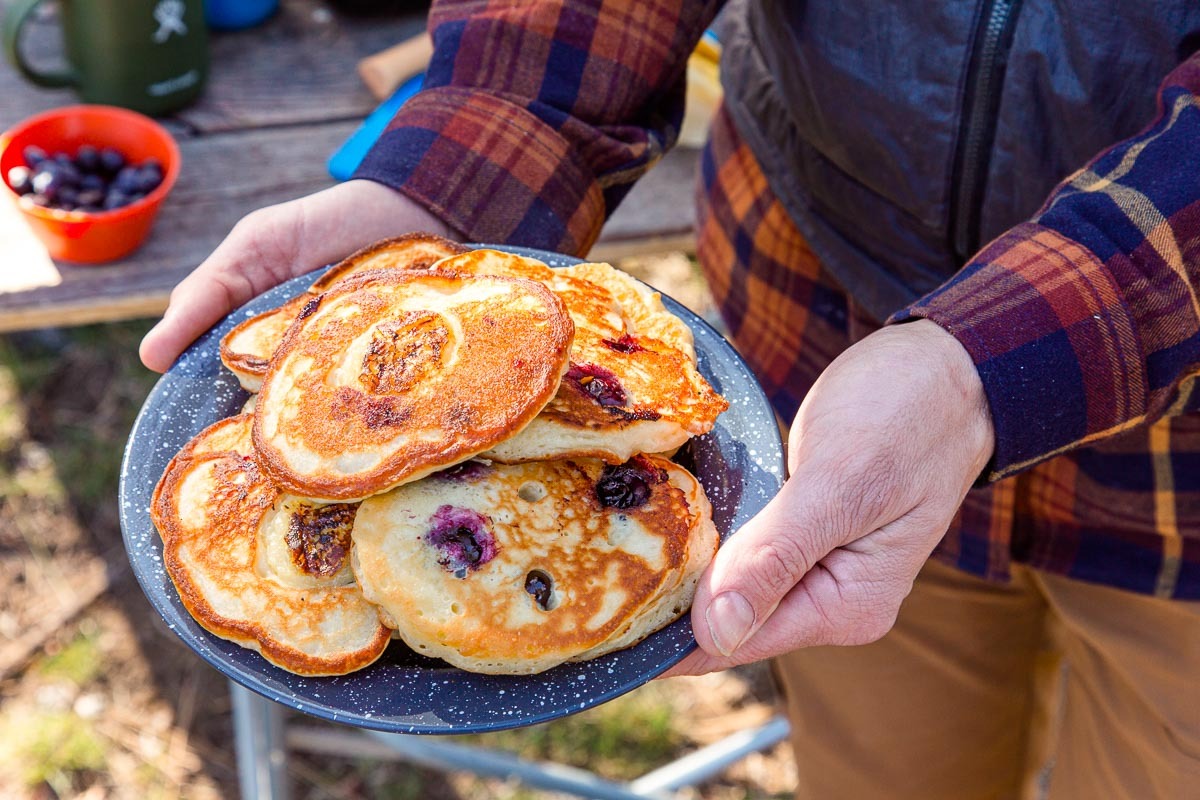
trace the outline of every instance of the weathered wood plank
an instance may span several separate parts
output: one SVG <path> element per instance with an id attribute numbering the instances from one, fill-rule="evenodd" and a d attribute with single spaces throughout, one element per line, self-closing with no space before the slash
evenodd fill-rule
<path id="1" fill-rule="evenodd" d="M 124 260 L 100 266 L 79 266 L 55 263 L 57 284 L 0 294 L 0 331 L 49 324 L 60 313 L 64 324 L 113 319 L 115 307 L 153 313 L 162 308 L 171 289 L 213 250 L 237 220 L 254 209 L 311 193 L 334 183 L 324 169 L 325 156 L 338 146 L 354 128 L 356 123 L 340 123 L 191 138 L 179 142 L 183 161 L 179 180 L 163 206 L 148 239 L 139 250 Z M 20 247 L 8 240 L 0 250 L 0 276 L 23 265 L 10 263 L 10 252 L 30 250 L 28 229 L 24 229 L 25 240 Z M 0 231 L 13 231 L 14 208 L 4 203 L 8 225 L 0 221 Z"/>
<path id="2" fill-rule="evenodd" d="M 288 0 L 274 17 L 258 27 L 236 32 L 210 33 L 210 78 L 199 102 L 169 118 L 184 127 L 209 132 L 362 118 L 377 105 L 354 71 L 358 60 L 420 32 L 424 26 L 424 15 L 415 4 L 412 12 L 361 19 L 337 14 L 319 0 Z M 0 130 L 32 114 L 79 100 L 72 90 L 46 90 L 30 85 L 7 61 L 0 59 Z M 27 25 L 22 49 L 35 64 L 49 67 L 61 63 L 62 43 L 52 6 Z M 13 1 L 0 0 L 0 18 Z"/>
<path id="3" fill-rule="evenodd" d="M 211 75 L 202 101 L 178 113 L 178 118 L 203 132 L 355 119 L 364 118 L 377 104 L 355 72 L 358 60 L 419 33 L 425 27 L 424 15 L 415 13 L 364 19 L 333 14 L 326 4 L 309 0 L 295 0 L 283 4 L 278 14 L 259 27 L 244 31 L 211 34 Z"/>
<path id="4" fill-rule="evenodd" d="M 355 123 L 341 122 L 187 138 L 180 141 L 183 163 L 180 177 L 143 247 L 125 260 L 102 266 L 80 266 L 51 262 L 10 204 L 0 204 L 0 331 L 75 324 L 158 314 L 165 306 L 170 290 L 214 249 L 238 219 L 256 208 L 308 194 L 333 184 L 325 169 L 325 158 L 353 131 Z M 679 150 L 669 155 L 631 192 L 605 229 L 592 257 L 606 259 L 687 246 L 692 228 L 691 187 L 696 151 Z"/>

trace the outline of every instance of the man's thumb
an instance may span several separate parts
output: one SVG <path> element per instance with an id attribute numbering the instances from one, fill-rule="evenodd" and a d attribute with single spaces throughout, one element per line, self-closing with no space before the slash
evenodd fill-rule
<path id="1" fill-rule="evenodd" d="M 693 627 L 697 641 L 704 650 L 712 655 L 729 656 L 754 634 L 766 621 L 788 592 L 825 553 L 817 551 L 826 537 L 815 531 L 808 531 L 786 484 L 783 489 L 761 512 L 748 522 L 724 543 L 699 583 L 692 611 Z"/>

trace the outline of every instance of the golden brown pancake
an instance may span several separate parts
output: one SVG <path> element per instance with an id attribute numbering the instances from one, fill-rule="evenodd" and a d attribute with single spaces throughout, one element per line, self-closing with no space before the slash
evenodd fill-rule
<path id="1" fill-rule="evenodd" d="M 614 467 L 593 459 L 502 465 L 473 460 L 362 502 L 354 527 L 354 571 L 367 598 L 378 604 L 401 638 L 415 650 L 471 671 L 510 674 L 533 674 L 570 660 L 593 657 L 634 643 L 681 615 L 691 603 L 697 578 L 714 554 L 718 540 L 710 509 L 697 482 L 679 466 L 651 455 Z"/>
<path id="2" fill-rule="evenodd" d="M 662 301 L 661 294 L 627 273 L 605 263 L 583 263 L 564 268 L 562 272 L 573 279 L 585 281 L 604 287 L 620 306 L 625 320 L 626 333 L 657 340 L 684 354 L 694 364 L 696 360 L 692 330 L 681 319 L 667 310 Z"/>
<path id="3" fill-rule="evenodd" d="M 379 623 L 376 609 L 364 599 L 349 568 L 350 531 L 357 506 L 346 504 L 319 506 L 281 493 L 264 478 L 252 455 L 250 415 L 241 415 L 213 424 L 187 444 L 169 464 L 154 493 L 150 512 L 164 542 L 164 563 L 185 607 L 207 631 L 261 653 L 267 660 L 289 671 L 306 675 L 338 675 L 368 666 L 384 651 L 391 633 Z"/>
<path id="4" fill-rule="evenodd" d="M 477 454 L 520 432 L 553 396 L 567 366 L 574 327 L 561 301 L 540 282 L 497 276 L 384 270 L 367 272 L 342 280 L 308 303 L 286 335 L 265 376 L 255 413 L 254 444 L 263 468 L 279 486 L 301 496 L 325 500 L 355 500 L 379 493 Z"/>
<path id="5" fill-rule="evenodd" d="M 659 294 L 607 264 L 584 264 L 555 270 L 534 259 L 484 248 L 436 262 L 430 270 L 462 273 L 523 276 L 543 282 L 563 298 L 576 329 L 569 368 L 555 397 L 535 420 L 518 435 L 498 444 L 486 456 L 507 463 L 555 458 L 595 457 L 617 464 L 640 452 L 672 452 L 693 436 L 710 431 L 718 415 L 729 406 L 696 369 L 691 329 L 663 306 Z"/>
<path id="6" fill-rule="evenodd" d="M 588 660 L 635 644 L 645 637 L 647 631 L 656 631 L 683 615 L 691 606 L 699 579 L 711 561 L 719 544 L 719 534 L 712 520 L 712 508 L 699 481 L 684 468 L 672 464 L 667 468 L 669 483 L 683 494 L 689 514 L 689 547 L 680 580 L 673 585 L 664 583 L 663 591 L 647 604 L 637 618 L 629 622 L 623 631 L 619 631 L 599 645 L 572 658 L 572 662 Z"/>
<path id="7" fill-rule="evenodd" d="M 258 392 L 270 360 L 288 328 L 311 297 L 302 295 L 277 308 L 257 315 L 241 323 L 222 338 L 220 345 L 220 357 L 247 391 Z M 465 247 L 442 237 L 426 233 L 412 233 L 403 236 L 382 240 L 359 250 L 328 270 L 311 285 L 307 295 L 319 294 L 340 280 L 368 270 L 384 268 L 424 270 L 437 260 L 468 251 Z"/>
<path id="8" fill-rule="evenodd" d="M 423 270 L 441 259 L 468 252 L 468 248 L 460 244 L 433 234 L 418 232 L 382 240 L 360 249 L 327 271 L 313 283 L 309 291 L 318 294 L 325 291 L 339 281 L 362 272 L 378 269 L 402 269 Z"/>
<path id="9" fill-rule="evenodd" d="M 243 388 L 252 393 L 259 391 L 270 360 L 282 339 L 284 334 L 311 297 L 310 295 L 301 295 L 276 308 L 253 316 L 236 326 L 221 339 L 219 352 L 221 360 L 234 374 Z"/>

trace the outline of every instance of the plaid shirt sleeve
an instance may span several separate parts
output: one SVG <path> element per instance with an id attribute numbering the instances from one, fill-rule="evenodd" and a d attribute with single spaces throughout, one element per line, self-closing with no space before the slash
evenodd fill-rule
<path id="1" fill-rule="evenodd" d="M 1036 216 L 990 243 L 951 280 L 893 317 L 893 322 L 919 317 L 931 319 L 952 333 L 972 355 L 984 385 L 996 431 L 994 462 L 984 477 L 993 481 L 1063 452 L 1195 406 L 1192 397 L 1200 367 L 1200 58 L 1198 54 L 1175 69 L 1160 86 L 1156 119 L 1139 134 L 1108 149 L 1056 188 Z"/>
<path id="2" fill-rule="evenodd" d="M 582 255 L 592 246 L 604 221 L 632 185 L 673 144 L 682 120 L 687 58 L 721 3 L 712 0 L 624 0 L 446 0 L 432 4 L 428 25 L 436 48 L 421 91 L 402 107 L 354 175 L 394 187 L 433 212 L 470 240 L 517 244 Z"/>

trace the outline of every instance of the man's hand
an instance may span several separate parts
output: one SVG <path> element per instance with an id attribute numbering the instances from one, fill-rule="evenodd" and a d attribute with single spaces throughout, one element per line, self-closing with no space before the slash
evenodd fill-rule
<path id="1" fill-rule="evenodd" d="M 698 674 L 771 657 L 805 646 L 866 644 L 889 631 L 918 571 L 948 527 L 966 492 L 992 455 L 993 433 L 983 388 L 970 357 L 955 338 L 932 322 L 921 321 L 880 329 L 846 351 L 826 369 L 803 402 L 788 438 L 790 478 L 776 497 L 724 545 L 701 580 L 691 614 L 699 649 L 668 674 Z"/>
<path id="2" fill-rule="evenodd" d="M 214 252 L 172 291 L 169 306 L 162 320 L 143 338 L 139 357 L 148 368 L 164 372 L 192 341 L 228 313 L 259 294 L 291 278 L 336 261 L 372 241 L 413 231 L 423 231 L 458 238 L 444 223 L 397 191 L 371 181 L 353 180 L 305 197 L 255 211 L 243 218 Z"/>

